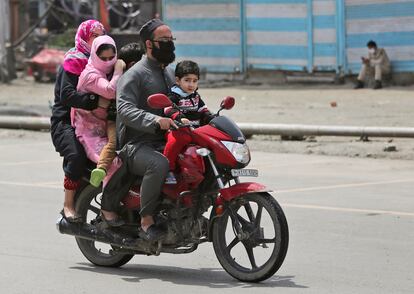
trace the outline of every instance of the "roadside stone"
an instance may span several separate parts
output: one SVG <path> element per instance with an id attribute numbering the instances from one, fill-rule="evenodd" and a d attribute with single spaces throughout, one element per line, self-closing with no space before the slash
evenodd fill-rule
<path id="1" fill-rule="evenodd" d="M 281 140 L 288 141 L 304 141 L 305 139 L 305 137 L 303 136 L 287 135 L 281 135 Z"/>
<path id="2" fill-rule="evenodd" d="M 383 150 L 385 152 L 396 152 L 397 150 L 396 146 L 394 145 L 388 145 L 390 146 L 386 146 Z"/>

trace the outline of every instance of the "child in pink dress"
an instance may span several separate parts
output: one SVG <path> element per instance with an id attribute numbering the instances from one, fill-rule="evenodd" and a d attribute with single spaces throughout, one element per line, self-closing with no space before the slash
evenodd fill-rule
<path id="1" fill-rule="evenodd" d="M 116 135 L 115 118 L 108 115 L 107 109 L 105 107 L 101 107 L 96 110 L 89 111 L 73 108 L 71 114 L 72 124 L 75 129 L 76 136 L 84 147 L 87 155 L 90 160 L 97 163 L 97 168 L 92 171 L 90 182 L 94 186 L 98 187 L 105 177 L 105 183 L 120 165 L 120 160 L 116 156 L 115 150 L 116 146 Z M 87 65 L 79 77 L 79 81 L 77 86 L 77 90 L 83 92 L 91 92 L 99 95 L 108 101 L 106 107 L 108 107 L 115 98 L 116 85 L 119 78 L 122 74 L 126 64 L 121 60 L 117 60 L 116 53 L 117 55 L 115 41 L 110 37 L 106 35 L 95 39 L 92 45 L 90 58 Z"/>

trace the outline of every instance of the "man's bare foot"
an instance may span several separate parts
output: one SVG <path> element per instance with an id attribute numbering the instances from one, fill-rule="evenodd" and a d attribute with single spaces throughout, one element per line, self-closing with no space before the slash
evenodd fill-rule
<path id="1" fill-rule="evenodd" d="M 121 218 L 114 212 L 110 211 L 101 210 L 101 217 L 102 219 L 108 226 L 113 227 L 119 227 L 125 224 L 125 221 Z"/>
<path id="2" fill-rule="evenodd" d="M 76 214 L 75 209 L 72 207 L 64 206 L 63 211 L 64 209 L 64 215 L 69 218 L 74 218 Z"/>

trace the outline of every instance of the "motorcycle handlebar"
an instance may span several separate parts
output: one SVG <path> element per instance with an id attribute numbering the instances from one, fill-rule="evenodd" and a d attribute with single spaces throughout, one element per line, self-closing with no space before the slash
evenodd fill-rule
<path id="1" fill-rule="evenodd" d="M 185 124 L 179 121 L 175 120 L 174 121 L 174 122 L 177 126 L 178 128 L 173 127 L 175 126 L 170 126 L 169 130 L 177 130 L 181 128 L 191 127 L 191 124 Z M 156 123 L 155 126 L 155 132 L 157 133 L 162 131 L 159 123 Z"/>

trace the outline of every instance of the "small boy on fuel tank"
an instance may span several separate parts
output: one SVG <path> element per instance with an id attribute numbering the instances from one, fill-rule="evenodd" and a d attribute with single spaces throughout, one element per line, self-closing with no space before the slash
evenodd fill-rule
<path id="1" fill-rule="evenodd" d="M 178 63 L 175 70 L 176 84 L 172 87 L 168 98 L 178 107 L 180 111 L 171 107 L 164 108 L 165 115 L 175 120 L 181 120 L 182 123 L 191 125 L 193 127 L 197 127 L 208 123 L 213 117 L 204 102 L 201 98 L 197 91 L 200 74 L 198 64 L 192 61 L 186 60 Z M 170 170 L 166 180 L 166 184 L 175 184 L 176 180 L 174 174 L 176 167 L 176 163 L 178 156 L 183 150 L 183 148 L 191 142 L 191 137 L 185 128 L 174 131 L 167 132 L 167 143 L 164 150 L 164 155 L 168 158 L 170 166 Z"/>

